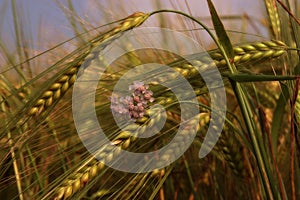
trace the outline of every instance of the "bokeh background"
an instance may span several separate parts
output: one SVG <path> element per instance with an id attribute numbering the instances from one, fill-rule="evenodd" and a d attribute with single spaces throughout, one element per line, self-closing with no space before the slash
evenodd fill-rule
<path id="1" fill-rule="evenodd" d="M 96 27 L 120 19 L 137 11 L 146 12 L 150 12 L 159 9 L 174 9 L 189 13 L 193 16 L 200 19 L 209 26 L 212 27 L 209 16 L 209 11 L 205 0 L 185 0 L 179 1 L 145 0 L 141 1 L 129 0 L 110 1 L 106 0 L 87 0 L 89 1 L 75 0 L 69 1 L 65 0 L 61 1 L 49 0 L 17 0 L 13 1 L 7 0 L 0 0 L 1 15 L 0 24 L 0 34 L 6 44 L 5 46 L 10 46 L 10 51 L 16 51 L 16 32 L 15 30 L 14 15 L 18 16 L 19 24 L 27 38 L 28 45 L 33 47 L 36 51 L 42 51 L 48 49 L 50 43 L 57 44 L 75 35 L 74 30 L 67 19 L 73 16 L 78 23 L 89 25 L 85 27 Z M 266 27 L 266 12 L 264 2 L 259 0 L 213 0 L 219 14 L 222 18 L 227 30 L 232 30 L 249 34 L 255 34 L 264 37 L 268 37 L 268 27 Z M 14 3 L 17 8 L 17 13 L 14 13 L 11 8 Z M 75 11 L 70 11 L 71 7 Z M 240 33 L 239 35 L 245 35 Z"/>

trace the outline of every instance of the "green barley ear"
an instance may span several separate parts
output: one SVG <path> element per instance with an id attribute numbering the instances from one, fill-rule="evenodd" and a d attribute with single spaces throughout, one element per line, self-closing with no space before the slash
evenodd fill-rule
<path id="1" fill-rule="evenodd" d="M 43 92 L 41 96 L 37 99 L 35 104 L 33 106 L 29 111 L 29 116 L 34 116 L 39 114 L 49 107 L 53 105 L 54 102 L 59 100 L 67 91 L 74 83 L 77 77 L 77 73 L 81 65 L 92 50 L 91 47 L 84 52 L 80 56 L 70 63 L 70 67 L 62 73 L 56 74 L 55 77 L 59 76 L 49 87 L 48 89 Z M 106 40 L 114 36 L 119 33 L 121 33 L 136 27 L 142 24 L 150 15 L 141 12 L 137 12 L 124 19 L 124 21 L 118 26 L 109 31 L 105 35 L 101 35 L 90 41 L 92 47 L 99 45 Z"/>
<path id="2" fill-rule="evenodd" d="M 233 59 L 240 64 L 246 63 L 257 62 L 257 60 L 262 60 L 266 59 L 275 58 L 281 55 L 285 52 L 283 43 L 278 42 L 267 41 L 265 42 L 259 42 L 237 46 L 234 49 L 239 57 L 239 59 Z M 228 162 L 230 167 L 235 174 L 241 175 L 245 176 L 245 171 L 244 167 L 243 158 L 239 150 L 241 150 L 234 144 L 238 141 L 231 135 L 227 135 L 227 137 L 224 136 L 223 141 L 221 138 L 222 143 L 221 148 L 225 158 Z M 73 189 L 73 184 L 76 179 L 68 178 L 62 186 L 58 190 L 58 197 L 68 197 L 74 194 L 77 190 Z M 118 135 L 115 139 L 114 143 L 119 144 L 125 144 L 121 147 L 126 148 L 134 145 L 136 139 L 123 132 Z M 159 103 L 164 105 L 173 104 L 174 100 L 171 94 L 167 93 L 163 93 L 156 99 Z M 193 66 L 182 65 L 179 61 L 179 63 L 175 62 L 177 65 L 170 65 L 177 71 L 185 75 L 184 70 L 192 68 Z M 211 54 L 214 59 L 214 62 L 221 63 L 216 66 L 220 67 L 223 62 L 222 56 L 214 51 L 213 50 Z M 168 111 L 168 118 L 178 122 L 181 119 L 174 113 Z M 111 159 L 113 159 L 114 155 L 102 152 L 102 155 L 105 155 Z M 243 59 L 243 55 L 247 55 L 247 59 Z M 142 134 L 138 128 L 138 134 Z M 205 117 L 206 123 L 209 118 Z M 131 130 L 130 127 L 126 129 Z M 196 60 L 193 61 L 197 64 Z M 189 78 L 194 77 L 190 76 Z M 91 179 L 94 177 L 90 177 Z"/>
<path id="3" fill-rule="evenodd" d="M 218 149 L 220 150 L 228 164 L 233 173 L 239 177 L 244 177 L 247 173 L 246 167 L 244 163 L 244 154 L 243 150 L 244 148 L 234 134 L 233 130 L 232 130 L 226 126 L 223 131 L 217 145 L 218 145 Z"/>
<path id="4" fill-rule="evenodd" d="M 280 37 L 281 28 L 280 27 L 280 21 L 278 11 L 276 0 L 265 0 L 265 3 L 269 19 L 271 27 L 270 25 L 270 27 L 271 31 L 276 39 L 279 39 Z"/>
<path id="5" fill-rule="evenodd" d="M 150 15 L 150 13 L 149 13 L 138 12 L 134 13 L 126 18 L 125 17 L 125 21 L 121 23 L 121 26 L 124 31 L 132 28 L 140 26 L 145 20 L 147 20 Z"/>
<path id="6" fill-rule="evenodd" d="M 115 156 L 120 152 L 117 150 L 113 152 L 111 151 L 112 147 L 110 144 L 104 146 L 102 150 L 98 154 L 97 161 L 93 156 L 89 156 L 88 160 L 82 165 L 73 173 L 64 180 L 60 186 L 56 188 L 54 195 L 54 200 L 68 199 L 84 188 L 90 182 L 98 175 L 103 172 L 104 166 L 103 162 L 114 160 Z M 112 142 L 114 144 L 123 149 L 126 149 L 135 144 L 136 138 L 129 135 L 128 130 L 120 133 Z M 198 121 L 199 119 L 199 130 L 205 127 L 209 121 L 209 113 L 202 113 L 189 120 L 187 123 L 192 125 L 195 124 L 195 120 Z M 178 150 L 185 142 L 184 137 L 189 137 L 189 131 L 188 129 L 183 132 L 183 138 L 177 141 L 173 144 L 178 146 Z M 181 119 L 177 114 L 168 111 L 168 118 L 171 118 L 179 123 Z M 163 174 L 164 170 L 157 170 L 152 173 L 148 173 L 148 175 L 155 176 L 158 174 Z M 165 154 L 163 159 L 168 159 L 174 154 L 171 151 L 170 154 Z M 136 134 L 143 134 L 141 129 L 138 129 L 139 133 Z"/>
<path id="7" fill-rule="evenodd" d="M 56 194 L 54 198 L 55 200 L 66 199 L 70 198 L 73 194 L 77 192 L 81 189 L 98 174 L 100 170 L 101 170 L 105 167 L 103 166 L 105 165 L 91 157 L 86 163 L 84 167 L 82 167 L 82 166 L 66 179 L 64 180 L 62 186 L 58 187 L 56 190 Z"/>
<path id="8" fill-rule="evenodd" d="M 111 93 L 111 89 L 123 73 L 116 68 L 111 75 L 107 70 L 107 84 L 99 85 L 97 92 L 100 100 L 95 99 L 97 113 L 101 127 L 110 140 L 110 144 L 103 145 L 97 156 L 98 161 L 85 149 L 76 133 L 71 112 L 71 98 L 62 98 L 70 89 L 76 80 L 79 69 L 83 63 L 89 65 L 93 59 L 98 58 L 97 52 L 93 51 L 94 47 L 104 48 L 124 33 L 141 25 L 154 13 L 171 12 L 183 15 L 196 22 L 195 18 L 179 11 L 162 10 L 149 13 L 137 12 L 118 21 L 117 25 L 83 44 L 75 51 L 71 53 L 32 80 L 25 83 L 20 90 L 16 90 L 15 83 L 11 83 L 11 89 L 7 94 L 0 79 L 0 116 L 2 117 L 0 137 L 0 175 L 0 196 L 4 199 L 6 183 L 17 191 L 12 194 L 22 200 L 31 199 L 147 199 L 227 199 L 241 197 L 248 199 L 263 199 L 269 197 L 278 197 L 276 190 L 268 191 L 277 185 L 276 174 L 271 170 L 256 167 L 254 146 L 248 145 L 248 136 L 266 137 L 256 130 L 250 135 L 243 135 L 245 123 L 233 128 L 227 124 L 234 123 L 235 119 L 229 119 L 213 152 L 207 158 L 209 162 L 200 162 L 192 148 L 198 144 L 191 146 L 182 159 L 161 170 L 143 174 L 130 174 L 105 167 L 103 163 L 110 161 L 119 162 L 116 158 L 121 149 L 129 151 L 139 150 L 143 152 L 167 144 L 174 135 L 181 122 L 179 101 L 170 89 L 159 85 L 164 80 L 176 80 L 176 76 L 158 71 L 165 75 L 160 81 L 148 83 L 153 95 L 146 91 L 142 94 L 147 97 L 150 105 L 159 104 L 166 109 L 166 122 L 163 128 L 155 137 L 141 140 L 138 136 L 144 135 L 146 126 L 153 127 L 161 118 L 159 110 L 149 110 L 131 103 L 128 112 L 134 124 L 124 125 L 124 129 L 117 126 L 111 117 L 113 111 L 120 112 L 120 101 L 112 102 L 107 98 Z M 201 112 L 184 131 L 182 137 L 174 144 L 176 148 L 162 159 L 168 159 L 182 147 L 185 140 L 189 138 L 192 127 L 200 119 L 195 144 L 210 121 L 209 98 L 202 102 L 198 100 L 209 93 L 196 67 L 205 68 L 217 66 L 226 84 L 229 72 L 227 55 L 221 48 L 208 51 L 209 59 L 204 58 L 202 53 L 191 55 L 189 62 L 178 59 L 171 63 L 167 62 L 169 55 L 161 56 L 168 65 L 186 79 L 195 91 Z M 227 51 L 231 62 L 236 65 L 237 71 L 250 71 L 254 69 L 262 72 L 256 64 L 265 64 L 267 73 L 272 72 L 269 60 L 278 58 L 287 52 L 287 46 L 279 41 L 259 41 L 231 46 Z M 287 38 L 280 38 L 284 31 L 289 32 L 289 30 L 281 30 L 276 0 L 264 0 L 266 5 L 274 38 L 287 41 Z M 133 51 L 127 54 L 130 65 L 122 63 L 122 67 L 129 69 L 141 63 L 157 59 L 157 55 L 142 50 L 143 57 Z M 276 100 L 267 92 L 268 87 L 257 87 L 257 95 L 270 110 L 276 106 Z M 234 174 L 244 177 L 241 181 L 251 183 L 243 192 L 234 185 L 243 184 L 223 171 L 224 165 L 227 171 L 227 164 Z M 236 118 L 241 117 L 241 110 L 237 109 L 236 96 L 232 95 L 228 102 L 229 112 L 233 112 Z M 36 84 L 37 92 L 31 96 L 21 89 L 34 85 L 39 78 L 49 76 L 43 85 Z M 262 185 L 264 176 L 257 176 L 257 182 L 253 176 L 259 174 L 259 169 L 267 173 L 271 187 Z M 300 120 L 300 97 L 299 92 L 295 104 L 295 112 L 298 125 Z M 241 83 L 245 88 L 242 98 L 252 98 L 254 92 L 247 87 L 247 83 Z M 287 160 L 291 157 L 288 153 L 289 145 L 284 145 L 286 151 L 278 150 L 278 154 Z M 288 170 L 283 170 L 286 166 L 279 166 L 283 180 L 288 183 Z M 268 151 L 262 153 L 264 162 L 272 164 L 272 159 Z M 59 101 L 66 106 L 61 110 L 50 111 Z M 257 124 L 256 115 L 249 112 L 250 120 Z M 248 110 L 256 110 L 257 106 L 254 100 Z M 227 35 L 217 30 L 218 40 Z M 208 177 L 202 176 L 200 168 L 205 168 Z M 8 164 L 1 159 L 6 156 L 12 159 Z M 181 172 L 184 160 L 186 174 Z M 18 100 L 7 103 L 11 96 Z M 291 190 L 287 183 L 282 190 Z M 185 30 L 190 31 L 195 27 L 187 26 Z M 233 91 L 225 84 L 228 93 Z M 214 10 L 212 15 L 216 17 L 218 11 Z M 267 149 L 269 145 L 264 145 L 262 150 Z M 216 27 L 222 23 L 219 18 Z M 289 66 L 285 59 L 283 66 Z M 118 148 L 112 152 L 112 145 Z M 248 172 L 253 180 L 249 181 Z M 67 0 L 72 7 L 72 0 Z M 176 87 L 182 84 L 178 81 Z M 294 176 L 295 181 L 300 176 Z M 181 95 L 188 96 L 188 92 Z M 235 131 L 241 133 L 236 136 Z M 259 141 L 258 145 L 265 144 Z M 57 73 L 51 74 L 55 69 Z M 297 170 L 295 174 L 300 174 Z"/>
<path id="9" fill-rule="evenodd" d="M 280 41 L 272 40 L 273 41 L 269 41 L 257 42 L 251 43 L 234 46 L 233 48 L 235 55 L 232 59 L 234 64 L 238 65 L 249 64 L 259 63 L 264 61 L 273 59 L 281 56 L 287 52 L 287 45 Z M 219 51 L 213 52 L 215 51 L 210 52 L 210 50 L 208 53 L 214 61 L 216 65 L 216 66 L 221 67 L 222 70 L 224 66 L 226 66 L 226 62 L 222 55 Z"/>

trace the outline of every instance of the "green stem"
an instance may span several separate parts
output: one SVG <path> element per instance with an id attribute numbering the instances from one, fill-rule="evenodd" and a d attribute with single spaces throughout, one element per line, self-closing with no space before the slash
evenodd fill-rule
<path id="1" fill-rule="evenodd" d="M 264 148 L 258 141 L 255 129 L 256 126 L 253 120 L 254 118 L 250 108 L 251 108 L 247 98 L 246 97 L 243 89 L 239 83 L 231 82 L 239 103 L 248 132 L 253 146 L 254 154 L 258 164 L 260 172 L 262 176 L 262 180 L 268 199 L 274 199 L 274 194 L 276 197 L 276 199 L 280 199 L 280 196 L 276 187 L 274 183 L 272 183 L 272 176 L 270 168 L 268 164 L 268 160 L 265 153 Z M 179 11 L 169 10 L 159 10 L 151 13 L 150 16 L 158 13 L 162 13 L 167 12 L 179 14 L 184 16 L 194 21 L 205 29 L 214 41 L 220 50 L 232 75 L 238 72 L 238 71 L 234 64 L 230 62 L 227 56 L 223 47 L 216 37 L 212 33 L 209 28 L 199 21 L 193 17 L 185 13 Z"/>

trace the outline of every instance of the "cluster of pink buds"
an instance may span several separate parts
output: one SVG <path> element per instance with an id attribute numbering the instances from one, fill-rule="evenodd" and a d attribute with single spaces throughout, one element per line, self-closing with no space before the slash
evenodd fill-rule
<path id="1" fill-rule="evenodd" d="M 148 90 L 149 86 L 144 84 L 144 82 L 136 81 L 134 81 L 133 85 L 129 85 L 129 89 L 132 93 L 131 96 L 121 97 L 119 98 L 115 96 L 112 96 L 110 100 L 111 100 L 111 110 L 115 113 L 121 114 L 122 115 L 126 118 L 130 118 L 134 120 L 138 119 L 143 117 L 145 113 L 145 110 L 149 102 L 154 102 L 153 93 L 151 90 Z"/>

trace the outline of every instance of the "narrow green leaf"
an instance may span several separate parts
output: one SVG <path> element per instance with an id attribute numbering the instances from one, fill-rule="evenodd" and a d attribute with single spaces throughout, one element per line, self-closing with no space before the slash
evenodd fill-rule
<path id="1" fill-rule="evenodd" d="M 214 27 L 218 38 L 226 53 L 229 58 L 233 58 L 234 57 L 234 53 L 232 45 L 228 36 L 225 30 L 224 26 L 219 17 L 211 0 L 207 0 L 209 8 L 211 14 Z"/>
<path id="2" fill-rule="evenodd" d="M 299 61 L 294 69 L 294 74 L 299 75 L 300 75 L 300 63 Z"/>
<path id="3" fill-rule="evenodd" d="M 282 124 L 282 120 L 285 113 L 284 111 L 286 106 L 287 101 L 289 97 L 288 87 L 286 85 L 282 84 L 281 85 L 282 93 L 281 93 L 276 106 L 273 117 L 272 122 L 271 133 L 272 137 L 272 141 L 274 150 L 278 149 L 277 148 L 277 144 L 279 132 Z M 275 154 L 276 156 L 276 152 L 275 150 Z"/>
<path id="4" fill-rule="evenodd" d="M 258 75 L 244 74 L 240 73 L 238 74 L 232 74 L 228 75 L 228 78 L 234 81 L 239 82 L 255 82 L 272 81 L 281 81 L 290 80 L 294 80 L 298 77 L 294 76 L 290 76 L 272 75 Z"/>

